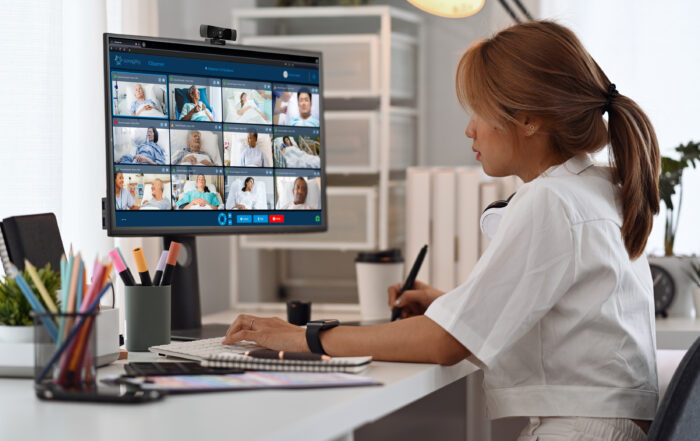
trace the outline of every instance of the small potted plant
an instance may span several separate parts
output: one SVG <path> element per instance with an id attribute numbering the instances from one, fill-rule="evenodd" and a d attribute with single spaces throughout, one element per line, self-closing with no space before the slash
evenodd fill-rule
<path id="1" fill-rule="evenodd" d="M 30 314 L 31 307 L 14 279 L 6 277 L 0 283 L 0 342 L 9 343 L 25 343 L 33 341 L 33 320 Z M 39 277 L 55 304 L 57 304 L 57 291 L 60 286 L 60 275 L 51 269 L 49 263 L 43 268 L 38 270 Z M 21 274 L 43 304 L 43 300 L 39 294 L 33 281 L 26 272 L 22 270 Z"/>
<path id="2" fill-rule="evenodd" d="M 696 168 L 696 162 L 700 163 L 700 142 L 690 141 L 686 144 L 681 144 L 675 148 L 679 158 L 662 157 L 662 169 L 659 181 L 659 193 L 665 209 L 664 257 L 649 257 L 655 284 L 655 296 L 658 305 L 660 296 L 673 301 L 668 306 L 668 310 L 656 311 L 664 314 L 668 312 L 669 316 L 688 317 L 696 317 L 696 312 L 691 291 L 692 283 L 687 273 L 688 262 L 693 256 L 679 256 L 674 253 L 674 247 L 683 199 L 683 171 L 689 167 Z M 660 293 L 661 288 L 666 291 Z"/>

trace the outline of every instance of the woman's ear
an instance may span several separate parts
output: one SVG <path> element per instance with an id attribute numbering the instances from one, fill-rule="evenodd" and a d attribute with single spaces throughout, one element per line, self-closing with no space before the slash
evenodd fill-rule
<path id="1" fill-rule="evenodd" d="M 542 126 L 541 119 L 526 114 L 522 114 L 516 117 L 521 124 L 524 136 L 528 137 L 532 136 L 539 131 Z"/>

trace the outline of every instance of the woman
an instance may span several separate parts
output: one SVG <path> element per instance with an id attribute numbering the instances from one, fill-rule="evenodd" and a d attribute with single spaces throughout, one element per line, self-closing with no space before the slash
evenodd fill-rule
<path id="1" fill-rule="evenodd" d="M 135 202 L 133 197 L 128 189 L 124 188 L 124 178 L 123 173 L 119 172 L 115 174 L 115 210 L 138 210 L 139 206 L 135 205 Z"/>
<path id="2" fill-rule="evenodd" d="M 269 117 L 264 113 L 259 110 L 255 103 L 249 103 L 245 92 L 241 92 L 239 100 L 235 107 L 236 116 L 232 122 L 240 122 L 265 124 L 269 121 Z"/>
<path id="3" fill-rule="evenodd" d="M 247 210 L 252 209 L 255 202 L 253 191 L 254 185 L 254 177 L 246 177 L 243 187 L 239 190 L 230 193 L 226 203 L 226 209 L 232 210 L 230 209 Z"/>
<path id="4" fill-rule="evenodd" d="M 654 129 L 638 105 L 615 87 L 571 31 L 550 21 L 518 24 L 472 46 L 459 61 L 456 80 L 458 98 L 474 111 L 465 132 L 485 172 L 492 176 L 518 175 L 525 183 L 506 207 L 496 235 L 464 284 L 446 294 L 420 283 L 397 299 L 398 286 L 389 288 L 390 303 L 402 308 L 404 320 L 370 327 L 334 327 L 307 341 L 304 330 L 277 319 L 239 316 L 229 329 L 224 344 L 247 339 L 276 350 L 309 351 L 309 341 L 332 356 L 372 355 L 376 360 L 430 362 L 450 365 L 466 358 L 483 368 L 486 399 L 490 417 L 530 416 L 530 422 L 521 435 L 521 440 L 643 440 L 656 410 L 658 395 L 654 342 L 653 286 L 644 249 L 659 204 L 658 183 L 660 156 Z M 610 143 L 611 167 L 594 166 L 588 155 Z"/>
<path id="5" fill-rule="evenodd" d="M 181 197 L 176 204 L 178 209 L 199 209 L 204 208 L 213 209 L 217 209 L 219 203 L 218 199 L 214 193 L 210 192 L 206 185 L 206 180 L 204 175 L 198 175 L 196 181 L 196 189 L 188 192 Z"/>
<path id="6" fill-rule="evenodd" d="M 200 101 L 200 93 L 198 88 L 193 85 L 188 90 L 187 96 L 190 101 L 183 105 L 181 113 L 181 120 L 194 121 L 209 121 L 213 122 L 214 118 L 204 103 L 205 102 Z"/>
<path id="7" fill-rule="evenodd" d="M 152 126 L 147 129 L 146 140 L 138 145 L 133 155 L 127 154 L 122 156 L 118 162 L 123 164 L 128 163 L 138 163 L 156 165 L 162 165 L 166 163 L 164 148 L 158 144 L 158 130 Z"/>
<path id="8" fill-rule="evenodd" d="M 131 104 L 130 111 L 132 116 L 139 116 L 142 112 L 151 110 L 158 109 L 158 107 L 155 102 L 150 99 L 145 99 L 145 92 L 141 84 L 136 84 L 134 88 L 134 93 L 136 100 Z"/>

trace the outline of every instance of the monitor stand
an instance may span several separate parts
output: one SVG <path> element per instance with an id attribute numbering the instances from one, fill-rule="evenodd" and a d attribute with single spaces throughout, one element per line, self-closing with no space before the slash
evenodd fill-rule
<path id="1" fill-rule="evenodd" d="M 171 285 L 171 340 L 194 340 L 224 336 L 230 324 L 212 324 L 202 325 L 199 289 L 196 243 L 196 237 L 185 235 L 172 235 L 163 237 L 164 249 L 168 249 L 171 241 L 180 242 L 182 245 Z"/>

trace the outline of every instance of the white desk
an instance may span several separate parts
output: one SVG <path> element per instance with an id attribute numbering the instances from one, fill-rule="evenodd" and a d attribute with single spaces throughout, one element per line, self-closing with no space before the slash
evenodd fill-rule
<path id="1" fill-rule="evenodd" d="M 677 318 L 657 318 L 656 323 L 657 349 L 687 350 L 700 335 L 700 319 L 692 318 Z"/>
<path id="2" fill-rule="evenodd" d="M 383 386 L 295 391 L 287 390 L 250 391 L 168 396 L 163 401 L 138 405 L 97 404 L 41 401 L 35 397 L 31 380 L 0 379 L 0 438 L 10 440 L 91 440 L 134 440 L 152 438 L 171 441 L 204 439 L 211 440 L 329 440 L 345 437 L 352 439 L 353 430 L 387 415 L 476 371 L 476 367 L 465 361 L 450 367 L 427 364 L 373 362 L 363 374 L 381 381 Z M 99 376 L 120 374 L 122 361 L 99 371 Z M 149 354 L 130 353 L 130 361 L 141 361 L 155 357 Z M 231 314 L 207 317 L 207 322 L 220 321 Z"/>

